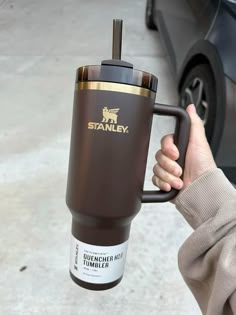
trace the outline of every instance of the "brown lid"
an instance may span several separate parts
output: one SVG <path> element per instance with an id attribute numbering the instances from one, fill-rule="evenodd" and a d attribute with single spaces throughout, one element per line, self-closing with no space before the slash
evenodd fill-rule
<path id="1" fill-rule="evenodd" d="M 111 82 L 115 83 L 132 85 L 150 90 L 156 93 L 157 89 L 158 79 L 153 75 L 149 73 L 133 69 L 133 64 L 121 60 L 122 33 L 122 29 L 123 21 L 119 19 L 113 19 L 113 36 L 112 55 L 112 59 L 102 61 L 101 65 L 89 66 L 85 66 L 78 68 L 76 76 L 76 83 L 86 81 L 94 81 Z"/>
<path id="2" fill-rule="evenodd" d="M 98 81 L 119 83 L 132 85 L 148 89 L 152 91 L 156 92 L 157 90 L 158 79 L 153 75 L 149 73 L 134 69 L 130 66 L 125 66 L 130 64 L 124 62 L 124 65 L 114 64 L 109 64 L 107 60 L 107 62 L 102 62 L 102 65 L 85 66 L 78 68 L 76 78 L 76 82 L 89 81 Z"/>

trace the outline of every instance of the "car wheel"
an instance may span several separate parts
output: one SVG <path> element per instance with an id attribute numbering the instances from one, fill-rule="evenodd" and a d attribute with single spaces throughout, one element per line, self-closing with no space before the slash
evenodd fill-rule
<path id="1" fill-rule="evenodd" d="M 215 103 L 216 105 L 216 100 L 215 81 L 214 76 L 210 67 L 208 64 L 200 64 L 190 70 L 188 74 L 185 78 L 180 91 L 180 107 L 186 108 L 189 104 L 193 103 L 196 107 L 197 112 L 201 119 L 203 120 L 208 141 L 210 143 L 213 135 L 216 110 Z"/>
<path id="2" fill-rule="evenodd" d="M 148 29 L 156 30 L 157 28 L 154 22 L 154 1 L 152 0 L 147 0 L 146 5 L 145 18 L 145 22 Z"/>

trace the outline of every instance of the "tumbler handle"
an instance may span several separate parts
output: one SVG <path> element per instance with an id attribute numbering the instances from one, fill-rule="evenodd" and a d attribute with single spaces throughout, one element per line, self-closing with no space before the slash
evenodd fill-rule
<path id="1" fill-rule="evenodd" d="M 172 106 L 161 104 L 156 103 L 154 106 L 154 114 L 165 116 L 174 116 L 177 118 L 174 139 L 174 141 L 179 151 L 179 158 L 177 162 L 184 170 L 185 157 L 189 140 L 190 128 L 191 125 L 189 116 L 185 110 L 181 108 L 176 106 Z M 175 198 L 179 191 L 172 188 L 169 192 L 161 191 L 143 191 L 142 196 L 142 203 L 164 202 L 169 201 Z"/>

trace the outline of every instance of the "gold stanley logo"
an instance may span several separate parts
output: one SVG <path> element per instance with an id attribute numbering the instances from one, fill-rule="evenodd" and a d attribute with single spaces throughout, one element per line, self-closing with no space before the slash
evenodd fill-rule
<path id="1" fill-rule="evenodd" d="M 108 107 L 104 107 L 102 111 L 103 118 L 101 122 L 100 123 L 96 122 L 88 122 L 88 129 L 90 129 L 106 131 L 121 133 L 128 133 L 128 126 L 118 125 L 117 122 L 118 116 L 119 108 L 111 109 L 106 108 Z"/>

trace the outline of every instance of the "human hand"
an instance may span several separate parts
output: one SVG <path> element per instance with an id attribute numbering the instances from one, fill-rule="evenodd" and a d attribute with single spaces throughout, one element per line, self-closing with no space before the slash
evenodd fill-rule
<path id="1" fill-rule="evenodd" d="M 202 121 L 196 112 L 195 106 L 192 104 L 187 107 L 187 111 L 190 117 L 191 123 L 190 136 L 186 155 L 183 179 L 180 178 L 183 172 L 183 171 L 176 161 L 179 156 L 179 152 L 174 143 L 173 135 L 168 135 L 162 138 L 161 143 L 161 149 L 156 154 L 157 163 L 153 169 L 154 175 L 152 179 L 154 185 L 164 191 L 169 191 L 173 188 L 180 190 L 187 187 L 207 170 L 217 167 L 215 162 L 205 135 L 205 130 Z"/>

